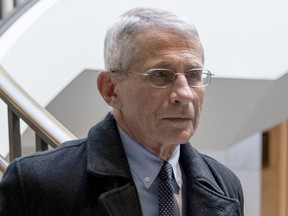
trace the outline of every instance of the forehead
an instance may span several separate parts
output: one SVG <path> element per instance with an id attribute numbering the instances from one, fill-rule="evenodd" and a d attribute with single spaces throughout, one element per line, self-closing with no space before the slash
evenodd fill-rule
<path id="1" fill-rule="evenodd" d="M 179 62 L 199 66 L 203 65 L 203 51 L 198 37 L 191 36 L 191 34 L 181 32 L 173 30 L 154 28 L 150 28 L 135 37 L 135 43 L 137 48 L 136 53 L 135 64 L 147 64 L 148 68 L 150 64 L 176 64 Z"/>

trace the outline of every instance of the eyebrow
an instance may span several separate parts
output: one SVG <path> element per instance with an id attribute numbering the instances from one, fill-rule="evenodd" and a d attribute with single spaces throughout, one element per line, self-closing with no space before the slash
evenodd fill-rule
<path id="1" fill-rule="evenodd" d="M 153 65 L 151 68 L 167 68 L 171 69 L 175 68 L 175 65 L 171 64 L 171 62 L 166 61 L 162 61 L 160 62 L 159 62 Z"/>
<path id="2" fill-rule="evenodd" d="M 163 62 L 159 62 L 155 64 L 151 67 L 149 67 L 150 69 L 155 68 L 164 68 L 175 70 L 177 68 L 177 64 L 174 64 L 170 62 L 166 61 L 161 61 Z M 203 66 L 203 65 L 196 62 L 191 63 L 189 62 L 188 64 L 188 61 L 186 65 L 184 65 L 184 69 L 187 70 L 197 68 L 202 68 Z"/>

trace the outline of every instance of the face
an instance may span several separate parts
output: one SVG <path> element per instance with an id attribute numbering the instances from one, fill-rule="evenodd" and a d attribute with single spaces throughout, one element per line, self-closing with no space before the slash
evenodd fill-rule
<path id="1" fill-rule="evenodd" d="M 116 119 L 119 125 L 131 136 L 137 141 L 149 149 L 153 149 L 161 147 L 166 148 L 172 147 L 187 142 L 193 134 L 198 124 L 203 100 L 204 88 L 193 88 L 188 85 L 185 76 L 179 75 L 171 86 L 163 89 L 152 87 L 146 82 L 144 76 L 130 75 L 122 81 L 115 81 L 115 92 L 118 98 L 118 102 L 114 106 Z M 131 72 L 145 72 L 152 68 L 166 68 L 171 69 L 177 73 L 182 73 L 189 69 L 203 67 L 201 55 L 201 50 L 197 45 L 196 39 L 165 30 L 150 29 L 136 38 L 138 44 L 140 44 L 139 50 L 139 56 L 128 70 Z"/>

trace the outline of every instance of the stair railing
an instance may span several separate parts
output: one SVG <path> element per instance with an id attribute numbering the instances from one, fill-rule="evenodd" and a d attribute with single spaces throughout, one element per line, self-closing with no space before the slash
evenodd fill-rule
<path id="1" fill-rule="evenodd" d="M 9 75 L 0 64 L 0 97 L 7 105 L 8 112 L 9 144 L 9 158 L 11 162 L 14 158 L 22 156 L 21 149 L 21 142 L 20 119 L 21 119 L 35 132 L 36 136 L 36 151 L 42 151 L 48 149 L 48 145 L 54 148 L 59 144 L 65 141 L 75 139 L 77 138 L 45 109 L 41 106 Z M 5 170 L 9 164 L 7 160 L 5 160 L 3 156 L 0 156 L 0 170 Z"/>
<path id="2" fill-rule="evenodd" d="M 0 155 L 0 171 L 3 172 L 4 172 L 6 168 L 7 168 L 9 164 L 6 160 L 5 157 L 4 159 L 2 155 Z"/>

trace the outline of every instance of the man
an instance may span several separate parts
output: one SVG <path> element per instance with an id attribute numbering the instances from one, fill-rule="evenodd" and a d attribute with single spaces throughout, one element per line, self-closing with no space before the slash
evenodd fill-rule
<path id="1" fill-rule="evenodd" d="M 99 74 L 97 81 L 99 91 L 104 99 L 113 109 L 104 120 L 91 129 L 86 139 L 71 141 L 63 144 L 55 150 L 36 154 L 15 160 L 7 170 L 0 186 L 1 215 L 17 216 L 48 215 L 89 215 L 142 216 L 171 215 L 216 216 L 243 216 L 243 196 L 240 182 L 236 176 L 228 169 L 213 159 L 199 153 L 188 143 L 198 125 L 202 106 L 205 86 L 210 83 L 212 74 L 204 68 L 204 52 L 197 33 L 193 25 L 181 17 L 165 10 L 149 8 L 137 8 L 124 13 L 108 31 L 105 40 L 104 58 L 105 62 L 105 70 Z"/>

